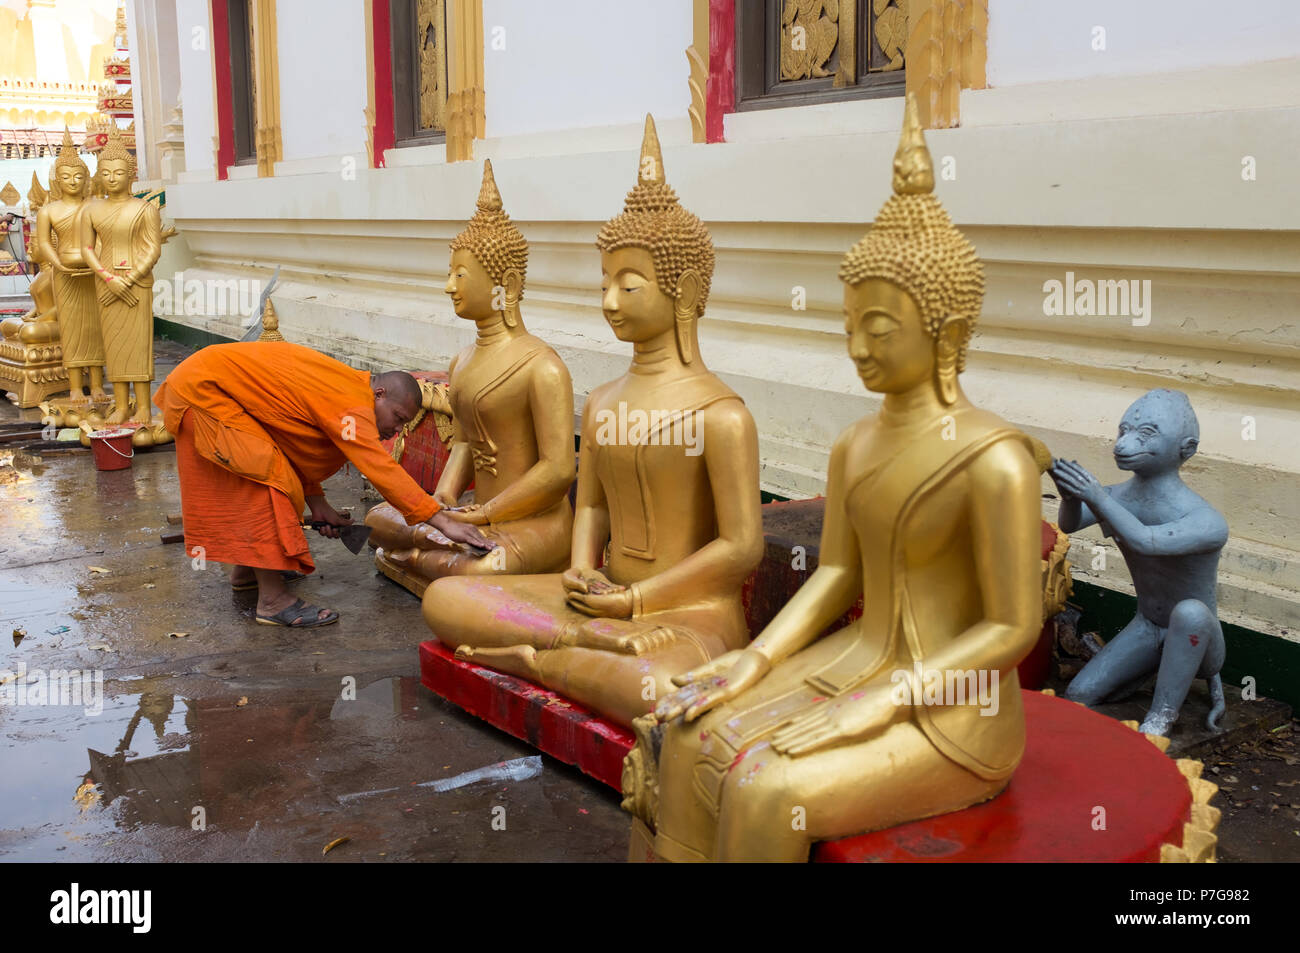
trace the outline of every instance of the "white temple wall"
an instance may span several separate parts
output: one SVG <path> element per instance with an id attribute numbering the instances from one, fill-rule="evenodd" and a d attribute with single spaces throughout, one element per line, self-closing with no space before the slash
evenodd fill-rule
<path id="1" fill-rule="evenodd" d="M 364 4 L 357 2 L 324 5 L 318 0 L 277 0 L 277 15 L 286 28 L 277 29 L 282 144 L 285 169 L 277 168 L 277 174 L 291 171 L 295 160 L 353 155 L 366 162 L 367 61 L 365 39 Z"/>
<path id="2" fill-rule="evenodd" d="M 691 43 L 692 7 L 690 0 L 657 0 L 651 5 L 638 0 L 567 0 L 562 4 L 539 3 L 534 0 L 484 0 L 486 133 L 489 138 L 626 123 L 642 119 L 648 110 L 659 118 L 686 117 L 689 104 L 685 50 Z"/>
<path id="3" fill-rule="evenodd" d="M 215 146 L 216 124 L 211 35 L 207 0 L 174 0 L 176 9 L 177 43 L 182 95 L 184 104 L 185 172 L 181 173 L 181 181 L 199 181 L 215 178 Z"/>
<path id="4" fill-rule="evenodd" d="M 1300 49 L 1300 20 L 1294 0 L 1124 0 L 988 0 L 989 14 L 987 79 L 992 88 L 1100 76 L 1138 75 L 1223 66 L 1295 57 Z"/>

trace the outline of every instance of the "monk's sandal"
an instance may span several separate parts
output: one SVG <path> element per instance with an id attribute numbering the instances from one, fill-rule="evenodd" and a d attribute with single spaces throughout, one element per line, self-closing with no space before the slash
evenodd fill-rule
<path id="1" fill-rule="evenodd" d="M 258 614 L 256 618 L 257 624 L 297 628 L 308 628 L 332 624 L 339 620 L 339 614 L 331 610 L 325 618 L 319 618 L 321 607 L 306 605 L 304 600 L 300 598 L 293 604 L 278 613 L 268 616 Z"/>

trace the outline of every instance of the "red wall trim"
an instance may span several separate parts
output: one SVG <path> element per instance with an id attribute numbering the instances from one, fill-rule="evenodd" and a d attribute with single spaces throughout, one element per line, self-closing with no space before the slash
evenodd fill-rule
<path id="1" fill-rule="evenodd" d="M 228 169 L 235 161 L 233 101 L 233 91 L 231 71 L 231 56 L 229 32 L 228 0 L 211 0 L 212 48 L 217 116 L 217 176 L 221 181 L 228 178 Z"/>
<path id="2" fill-rule="evenodd" d="M 710 0 L 709 13 L 710 22 L 709 35 L 709 73 L 706 95 L 706 141 L 712 143 L 724 141 L 724 115 L 735 111 L 735 0 Z"/>
<path id="3" fill-rule="evenodd" d="M 384 165 L 383 157 L 386 150 L 395 146 L 395 136 L 391 35 L 391 14 L 389 0 L 372 0 L 372 29 L 374 73 L 375 121 L 372 131 L 373 154 L 372 159 L 373 167 L 380 168 Z"/>

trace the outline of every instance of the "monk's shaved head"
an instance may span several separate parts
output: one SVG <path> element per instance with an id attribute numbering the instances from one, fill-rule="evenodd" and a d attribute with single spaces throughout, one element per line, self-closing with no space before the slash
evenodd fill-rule
<path id="1" fill-rule="evenodd" d="M 371 385 L 375 393 L 375 411 L 376 423 L 381 437 L 388 439 L 403 425 L 413 419 L 422 406 L 423 396 L 419 383 L 412 375 L 399 371 L 392 371 L 371 376 Z"/>
<path id="2" fill-rule="evenodd" d="M 401 371 L 389 371 L 372 377 L 372 386 L 384 388 L 389 399 L 396 401 L 413 413 L 420 408 L 423 398 L 419 383 L 412 375 Z"/>

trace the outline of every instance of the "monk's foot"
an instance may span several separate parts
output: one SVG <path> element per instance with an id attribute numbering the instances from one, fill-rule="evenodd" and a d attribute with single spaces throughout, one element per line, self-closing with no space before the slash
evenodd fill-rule
<path id="1" fill-rule="evenodd" d="M 1178 712 L 1163 709 L 1153 709 L 1148 712 L 1139 729 L 1142 733 L 1163 736 L 1168 736 L 1178 717 Z"/>
<path id="2" fill-rule="evenodd" d="M 257 578 L 253 569 L 245 566 L 236 566 L 231 573 L 230 580 L 232 587 L 240 590 L 247 589 L 252 589 L 257 587 Z"/>
<path id="3" fill-rule="evenodd" d="M 461 644 L 455 651 L 455 657 L 462 661 L 469 661 L 507 673 L 535 680 L 539 677 L 537 649 L 529 645 L 521 645 L 497 648 L 477 648 Z"/>

